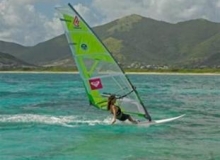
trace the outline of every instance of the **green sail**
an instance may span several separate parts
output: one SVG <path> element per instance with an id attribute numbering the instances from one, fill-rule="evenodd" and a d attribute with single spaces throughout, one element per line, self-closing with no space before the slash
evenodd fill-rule
<path id="1" fill-rule="evenodd" d="M 85 21 L 76 11 L 70 4 L 66 7 L 60 7 L 56 9 L 59 11 L 60 19 L 65 30 L 65 34 L 67 38 L 72 54 L 85 87 L 90 103 L 94 106 L 101 109 L 106 109 L 107 105 L 107 98 L 110 94 L 114 94 L 119 98 L 117 101 L 118 105 L 122 108 L 123 112 L 132 114 L 144 117 L 150 117 L 147 111 L 134 88 L 131 83 L 117 63 L 111 54 L 105 46 Z"/>

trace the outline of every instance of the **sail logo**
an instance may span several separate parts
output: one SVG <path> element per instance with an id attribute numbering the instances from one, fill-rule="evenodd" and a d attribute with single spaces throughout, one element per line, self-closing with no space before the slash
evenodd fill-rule
<path id="1" fill-rule="evenodd" d="M 88 50 L 86 49 L 88 48 L 86 44 L 81 44 L 81 48 L 84 50 Z"/>
<path id="2" fill-rule="evenodd" d="M 95 90 L 103 88 L 101 81 L 101 79 L 99 78 L 95 78 L 97 79 L 90 79 L 89 82 L 91 90 Z"/>
<path id="3" fill-rule="evenodd" d="M 77 16 L 75 16 L 73 21 L 73 25 L 78 28 L 79 26 L 79 22 L 80 22 Z"/>

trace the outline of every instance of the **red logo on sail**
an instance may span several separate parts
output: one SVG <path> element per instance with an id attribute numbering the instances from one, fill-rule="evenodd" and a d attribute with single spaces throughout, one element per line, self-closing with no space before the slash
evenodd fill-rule
<path id="1" fill-rule="evenodd" d="M 101 81 L 101 79 L 99 78 L 95 78 L 97 79 L 90 79 L 89 81 L 91 89 L 91 90 L 95 90 L 103 88 Z"/>
<path id="2" fill-rule="evenodd" d="M 73 21 L 73 25 L 76 27 L 79 27 L 79 20 L 77 16 L 75 16 Z"/>

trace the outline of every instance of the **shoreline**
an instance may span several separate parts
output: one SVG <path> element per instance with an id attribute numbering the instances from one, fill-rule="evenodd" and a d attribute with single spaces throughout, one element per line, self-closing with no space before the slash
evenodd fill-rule
<path id="1" fill-rule="evenodd" d="M 220 75 L 220 73 L 192 73 L 188 72 L 184 73 L 178 72 L 180 73 L 176 72 L 125 72 L 125 74 L 130 75 L 128 74 L 144 75 Z M 15 73 L 16 74 L 79 74 L 79 72 L 77 71 L 59 71 L 61 72 L 57 71 L 0 71 L 0 74 L 4 73 L 9 74 Z"/>

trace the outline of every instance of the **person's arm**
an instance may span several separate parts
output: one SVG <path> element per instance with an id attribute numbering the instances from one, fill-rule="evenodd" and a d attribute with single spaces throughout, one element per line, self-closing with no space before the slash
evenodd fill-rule
<path id="1" fill-rule="evenodd" d="M 114 124 L 116 121 L 116 110 L 114 105 L 112 109 L 113 115 L 112 123 L 110 124 Z"/>

